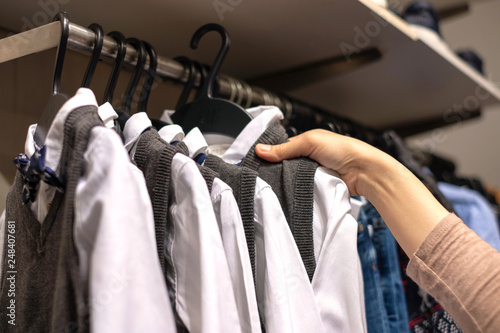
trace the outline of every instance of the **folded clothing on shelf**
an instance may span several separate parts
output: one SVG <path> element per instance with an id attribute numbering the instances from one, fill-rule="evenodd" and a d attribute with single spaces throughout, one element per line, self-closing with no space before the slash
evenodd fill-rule
<path id="1" fill-rule="evenodd" d="M 463 49 L 465 50 L 460 50 L 456 52 L 457 55 L 465 61 L 472 67 L 478 71 L 479 73 L 484 74 L 483 67 L 483 61 L 481 57 L 474 51 L 470 49 Z"/>
<path id="2" fill-rule="evenodd" d="M 404 11 L 402 16 L 405 21 L 412 24 L 423 26 L 436 32 L 440 37 L 439 21 L 440 19 L 438 14 L 434 8 L 431 4 L 425 1 L 417 1 L 410 4 Z"/>

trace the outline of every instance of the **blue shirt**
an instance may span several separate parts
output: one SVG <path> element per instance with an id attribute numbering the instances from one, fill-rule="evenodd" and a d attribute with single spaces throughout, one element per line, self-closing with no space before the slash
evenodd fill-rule
<path id="1" fill-rule="evenodd" d="M 458 216 L 463 220 L 465 224 L 483 239 L 500 252 L 500 232 L 496 216 L 487 200 L 480 194 L 476 191 L 466 188 L 442 182 L 438 182 L 438 187 L 445 196 L 452 204 Z"/>

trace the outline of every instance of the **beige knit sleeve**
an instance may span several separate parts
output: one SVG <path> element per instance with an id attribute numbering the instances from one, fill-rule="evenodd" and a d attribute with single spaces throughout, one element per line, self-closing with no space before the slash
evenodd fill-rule
<path id="1" fill-rule="evenodd" d="M 500 253 L 479 237 L 470 229 L 454 214 L 450 214 L 441 221 L 427 237 L 410 261 L 406 273 L 421 287 L 434 297 L 450 314 L 464 332 L 500 332 Z"/>

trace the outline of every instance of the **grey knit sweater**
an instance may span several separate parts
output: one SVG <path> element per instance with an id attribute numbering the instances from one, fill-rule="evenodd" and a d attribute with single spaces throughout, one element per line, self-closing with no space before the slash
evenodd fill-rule
<path id="1" fill-rule="evenodd" d="M 313 227 L 313 213 L 314 177 L 318 164 L 310 159 L 306 158 L 299 158 L 291 160 L 286 160 L 279 163 L 271 163 L 261 159 L 255 154 L 255 147 L 257 143 L 268 144 L 274 145 L 287 142 L 288 137 L 284 128 L 280 125 L 279 121 L 274 121 L 253 145 L 243 160 L 242 166 L 257 171 L 259 176 L 271 186 L 278 198 L 293 235 L 310 280 L 312 279 L 316 265 L 314 254 Z"/>
<path id="2" fill-rule="evenodd" d="M 177 290 L 174 264 L 171 259 L 173 257 L 167 253 L 171 242 L 169 235 L 173 235 L 174 231 L 174 225 L 169 219 L 169 195 L 172 159 L 176 153 L 187 151 L 185 146 L 175 147 L 163 140 L 155 129 L 151 128 L 140 135 L 135 154 L 135 162 L 139 168 L 144 174 L 148 191 L 152 204 L 154 217 L 157 247 L 161 266 L 166 280 L 169 296 L 174 312 L 178 332 L 188 332 L 176 310 L 176 290 Z"/>

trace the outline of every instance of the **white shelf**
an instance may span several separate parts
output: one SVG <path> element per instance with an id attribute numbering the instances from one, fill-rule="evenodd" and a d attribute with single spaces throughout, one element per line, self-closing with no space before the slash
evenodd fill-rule
<path id="1" fill-rule="evenodd" d="M 500 89 L 473 69 L 452 52 L 439 38 L 434 39 L 435 35 L 424 28 L 414 30 L 399 18 L 383 8 L 373 4 L 368 0 L 363 0 L 349 6 L 356 14 L 357 26 L 365 27 L 370 11 L 385 19 L 389 24 L 381 30 L 380 34 L 374 37 L 371 44 L 381 50 L 383 56 L 380 60 L 342 75 L 292 91 L 290 95 L 311 102 L 316 102 L 319 106 L 332 109 L 337 113 L 343 114 L 363 123 L 378 127 L 388 127 L 414 123 L 436 118 L 451 119 L 449 112 L 458 105 L 466 106 L 466 111 L 473 111 L 472 107 L 476 101 L 482 106 L 500 102 Z"/>
<path id="2" fill-rule="evenodd" d="M 367 48 L 376 47 L 383 53 L 381 59 L 340 75 L 293 90 L 290 95 L 333 112 L 376 127 L 396 126 L 440 117 L 456 104 L 461 104 L 480 87 L 488 92 L 489 97 L 480 101 L 481 106 L 500 102 L 500 92 L 497 87 L 471 69 L 457 57 L 424 40 L 403 21 L 389 11 L 367 0 L 322 0 L 300 1 L 278 0 L 233 1 L 233 6 L 220 17 L 214 7 L 215 1 L 164 1 L 148 0 L 126 3 L 116 0 L 104 1 L 90 0 L 85 2 L 71 1 L 60 9 L 68 12 L 70 21 L 84 26 L 94 22 L 102 24 L 105 31 L 119 30 L 127 36 L 145 39 L 155 46 L 159 54 L 169 57 L 185 55 L 207 63 L 212 62 L 220 44 L 219 37 L 209 33 L 201 42 L 198 51 L 189 50 L 190 37 L 198 27 L 209 22 L 221 23 L 230 33 L 232 46 L 221 72 L 236 77 L 249 79 L 342 55 L 340 47 L 342 42 L 353 44 L 357 29 L 380 26 L 380 32 L 371 36 Z M 15 31 L 20 31 L 25 22 L 41 11 L 36 2 L 27 2 L 0 0 L 0 21 L 2 25 Z"/>

